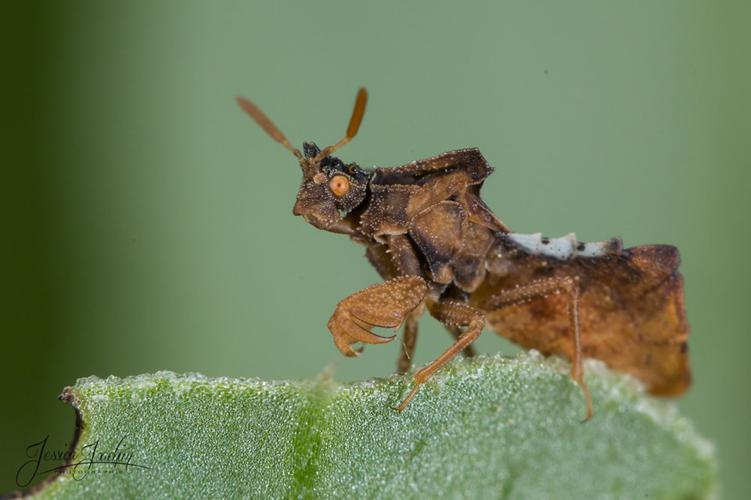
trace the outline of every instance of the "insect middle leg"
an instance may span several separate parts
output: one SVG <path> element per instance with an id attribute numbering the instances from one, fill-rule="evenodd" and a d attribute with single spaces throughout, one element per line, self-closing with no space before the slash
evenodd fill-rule
<path id="1" fill-rule="evenodd" d="M 401 353 L 397 365 L 397 374 L 405 374 L 410 370 L 415 350 L 418 333 L 418 321 L 423 312 L 423 307 L 420 306 L 408 314 L 404 324 L 404 330 Z"/>
<path id="2" fill-rule="evenodd" d="M 390 257 L 389 262 L 391 268 L 387 271 L 403 276 L 420 276 L 420 262 L 412 244 L 405 234 L 398 235 L 389 235 L 386 253 Z M 402 374 L 407 373 L 411 368 L 417 340 L 418 330 L 418 321 L 425 307 L 421 305 L 407 315 L 405 320 L 402 347 L 397 364 L 397 373 Z"/>
<path id="3" fill-rule="evenodd" d="M 397 374 L 406 374 L 411 368 L 413 363 L 414 355 L 418 333 L 418 320 L 423 312 L 421 306 L 408 315 L 405 322 L 401 353 L 397 365 Z M 463 334 L 462 329 L 456 326 L 446 326 L 447 331 L 458 341 Z M 463 354 L 468 357 L 474 357 L 476 353 L 472 345 L 468 345 L 464 349 Z"/>
<path id="4" fill-rule="evenodd" d="M 446 326 L 447 331 L 453 336 L 455 340 L 459 340 L 463 333 L 460 327 L 454 326 Z M 472 345 L 467 345 L 462 353 L 467 357 L 472 357 L 476 356 L 476 351 Z"/>
<path id="5" fill-rule="evenodd" d="M 455 302 L 444 302 L 429 306 L 431 314 L 444 324 L 450 327 L 466 327 L 466 329 L 456 342 L 437 358 L 416 372 L 414 376 L 412 389 L 404 399 L 395 409 L 400 412 L 404 410 L 416 394 L 420 387 L 438 370 L 478 338 L 485 324 L 485 316 L 481 311 L 466 304 Z"/>
<path id="6" fill-rule="evenodd" d="M 545 297 L 555 293 L 565 292 L 569 295 L 568 313 L 569 319 L 569 328 L 573 343 L 573 356 L 570 376 L 581 388 L 586 404 L 586 415 L 585 420 L 589 420 L 593 415 L 593 407 L 591 394 L 583 376 L 583 362 L 581 340 L 581 329 L 579 312 L 580 290 L 576 277 L 564 276 L 537 280 L 525 285 L 502 291 L 490 298 L 490 302 L 493 308 L 509 307 L 537 297 Z"/>

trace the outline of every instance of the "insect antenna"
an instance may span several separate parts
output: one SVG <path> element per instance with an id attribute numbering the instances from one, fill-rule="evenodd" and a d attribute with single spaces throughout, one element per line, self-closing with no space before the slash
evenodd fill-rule
<path id="1" fill-rule="evenodd" d="M 363 118 L 367 102 L 367 90 L 362 86 L 358 91 L 352 113 L 345 135 L 340 141 L 335 144 L 325 148 L 314 158 L 313 162 L 316 163 L 320 161 L 349 142 L 356 136 Z"/>
<path id="2" fill-rule="evenodd" d="M 237 97 L 237 101 L 240 106 L 266 133 L 273 139 L 279 143 L 292 153 L 297 159 L 302 159 L 302 153 L 296 148 L 294 148 L 286 137 L 266 115 L 254 104 L 249 100 L 243 97 Z"/>

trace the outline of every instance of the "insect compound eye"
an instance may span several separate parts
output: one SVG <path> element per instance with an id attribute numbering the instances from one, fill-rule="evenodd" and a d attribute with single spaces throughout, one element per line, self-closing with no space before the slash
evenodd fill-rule
<path id="1" fill-rule="evenodd" d="M 329 183 L 329 187 L 331 191 L 335 196 L 340 197 L 345 195 L 349 192 L 350 188 L 350 183 L 349 179 L 345 176 L 341 175 L 336 175 L 330 179 Z"/>

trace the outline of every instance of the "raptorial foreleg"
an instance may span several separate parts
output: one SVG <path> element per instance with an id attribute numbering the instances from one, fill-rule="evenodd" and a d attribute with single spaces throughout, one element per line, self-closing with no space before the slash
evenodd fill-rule
<path id="1" fill-rule="evenodd" d="M 419 276 L 406 276 L 393 279 L 367 288 L 351 295 L 340 302 L 328 323 L 328 327 L 332 334 L 337 347 L 345 356 L 357 356 L 362 349 L 353 350 L 352 345 L 358 342 L 368 344 L 380 344 L 390 342 L 395 336 L 383 337 L 372 332 L 373 327 L 397 328 L 403 323 L 409 314 L 422 303 L 427 292 L 427 283 Z"/>

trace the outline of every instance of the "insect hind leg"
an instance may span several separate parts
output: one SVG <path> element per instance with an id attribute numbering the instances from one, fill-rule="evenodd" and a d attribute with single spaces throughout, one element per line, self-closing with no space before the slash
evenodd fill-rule
<path id="1" fill-rule="evenodd" d="M 563 292 L 569 295 L 568 313 L 569 319 L 569 329 L 573 343 L 572 363 L 570 377 L 580 386 L 586 405 L 586 415 L 584 421 L 591 419 L 593 415 L 593 406 L 591 393 L 584 379 L 581 337 L 581 329 L 579 309 L 580 295 L 580 288 L 576 277 L 564 276 L 537 280 L 528 284 L 501 291 L 489 300 L 493 308 L 509 307 L 539 297 L 546 297 L 552 294 Z"/>

